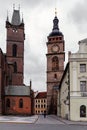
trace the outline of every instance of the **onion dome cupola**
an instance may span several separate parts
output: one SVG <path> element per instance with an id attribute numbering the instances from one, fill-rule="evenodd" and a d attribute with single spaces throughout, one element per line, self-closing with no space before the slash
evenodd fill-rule
<path id="1" fill-rule="evenodd" d="M 57 12 L 55 10 L 55 16 L 53 22 L 53 27 L 52 31 L 49 35 L 48 37 L 57 36 L 63 36 L 62 32 L 60 32 L 59 27 L 58 25 L 59 21 L 57 17 Z"/>

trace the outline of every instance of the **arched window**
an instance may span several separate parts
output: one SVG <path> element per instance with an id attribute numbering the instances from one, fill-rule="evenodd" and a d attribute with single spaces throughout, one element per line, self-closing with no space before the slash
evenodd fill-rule
<path id="1" fill-rule="evenodd" d="M 13 52 L 12 50 L 13 56 L 14 57 L 18 56 L 17 55 L 17 45 L 15 43 L 12 47 Z"/>
<path id="2" fill-rule="evenodd" d="M 23 108 L 23 99 L 20 99 L 19 102 L 19 108 Z"/>
<path id="3" fill-rule="evenodd" d="M 80 117 L 86 117 L 86 107 L 87 106 L 84 105 L 80 106 Z"/>
<path id="4" fill-rule="evenodd" d="M 7 99 L 6 102 L 6 107 L 10 108 L 10 99 Z"/>
<path id="5" fill-rule="evenodd" d="M 14 62 L 14 73 L 17 73 L 17 64 L 18 63 Z"/>
<path id="6" fill-rule="evenodd" d="M 59 66 L 58 63 L 58 57 L 56 56 L 52 58 L 52 69 L 53 71 L 57 71 Z"/>
<path id="7" fill-rule="evenodd" d="M 54 78 L 56 81 L 57 77 L 57 74 L 54 74 Z"/>

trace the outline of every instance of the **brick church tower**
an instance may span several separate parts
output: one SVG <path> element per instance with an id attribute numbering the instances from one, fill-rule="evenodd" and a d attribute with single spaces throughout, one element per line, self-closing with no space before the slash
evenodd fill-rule
<path id="1" fill-rule="evenodd" d="M 47 48 L 47 55 L 46 53 L 47 61 L 47 110 L 48 114 L 56 114 L 57 112 L 57 92 L 58 86 L 59 84 L 64 71 L 64 66 L 65 54 L 64 49 L 65 51 L 64 44 L 64 37 L 62 33 L 63 32 L 60 32 L 58 25 L 59 21 L 57 17 L 57 13 L 55 11 L 55 16 L 53 22 L 53 27 L 52 31 L 49 35 L 48 37 Z"/>
<path id="2" fill-rule="evenodd" d="M 15 10 L 14 8 L 13 13 L 11 24 L 9 21 L 8 16 L 6 21 L 7 35 L 7 53 L 6 51 L 7 57 L 7 61 L 10 66 L 12 72 L 11 73 L 11 77 L 9 83 L 11 85 L 22 85 L 23 83 L 23 73 L 24 69 L 23 71 L 24 59 L 24 42 L 25 36 L 24 31 L 24 27 L 23 18 L 21 22 L 20 17 L 20 12 L 19 10 Z"/>

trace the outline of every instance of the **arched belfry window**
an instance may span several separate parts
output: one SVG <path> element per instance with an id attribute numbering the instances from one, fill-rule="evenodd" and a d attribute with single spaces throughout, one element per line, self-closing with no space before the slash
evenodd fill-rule
<path id="1" fill-rule="evenodd" d="M 14 73 L 17 73 L 17 64 L 18 63 L 14 62 Z"/>
<path id="2" fill-rule="evenodd" d="M 23 108 L 23 99 L 20 99 L 19 102 L 19 108 Z"/>
<path id="3" fill-rule="evenodd" d="M 53 71 L 57 71 L 59 67 L 58 57 L 56 56 L 52 58 L 52 69 Z"/>
<path id="4" fill-rule="evenodd" d="M 57 77 L 57 74 L 54 74 L 54 78 L 56 81 Z"/>
<path id="5" fill-rule="evenodd" d="M 7 99 L 6 102 L 6 107 L 8 107 L 9 109 L 10 105 L 10 99 Z"/>
<path id="6" fill-rule="evenodd" d="M 86 107 L 87 106 L 84 105 L 80 106 L 80 117 L 86 117 Z"/>
<path id="7" fill-rule="evenodd" d="M 17 55 L 17 45 L 15 43 L 12 47 L 13 58 L 14 57 L 18 56 Z"/>

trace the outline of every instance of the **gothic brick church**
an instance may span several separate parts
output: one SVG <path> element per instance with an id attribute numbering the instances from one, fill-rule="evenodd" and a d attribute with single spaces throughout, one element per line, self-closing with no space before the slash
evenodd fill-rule
<path id="1" fill-rule="evenodd" d="M 21 11 L 13 9 L 13 14 L 11 22 L 10 23 L 9 19 L 7 15 L 6 26 L 7 35 L 6 46 L 6 54 L 3 53 L 2 49 L 0 49 L 0 114 L 22 114 L 31 115 L 32 113 L 32 95 L 31 86 L 28 86 L 24 85 L 23 81 L 24 75 L 24 42 L 25 38 L 24 27 L 23 17 L 21 21 L 20 16 L 20 12 Z"/>

